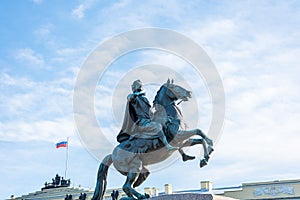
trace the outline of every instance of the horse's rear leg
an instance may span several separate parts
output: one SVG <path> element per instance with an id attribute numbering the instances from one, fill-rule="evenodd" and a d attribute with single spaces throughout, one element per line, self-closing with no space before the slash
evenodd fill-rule
<path id="1" fill-rule="evenodd" d="M 138 198 L 139 199 L 144 199 L 149 198 L 149 195 L 143 195 L 138 192 L 133 188 L 132 189 L 132 185 L 138 176 L 139 173 L 133 172 L 128 172 L 126 181 L 124 185 L 123 186 L 123 191 L 125 192 L 128 197 L 132 197 L 134 196 Z"/>
<path id="2" fill-rule="evenodd" d="M 131 186 L 137 177 L 137 173 L 129 172 L 127 174 L 127 178 L 125 184 L 124 183 L 122 190 L 123 188 L 123 190 L 126 194 L 129 197 L 133 197 L 133 196 L 135 192 L 135 191 Z"/>
<path id="3" fill-rule="evenodd" d="M 140 186 L 147 178 L 150 174 L 150 172 L 144 165 L 137 179 L 134 183 L 133 186 L 134 188 Z"/>
<path id="4" fill-rule="evenodd" d="M 140 193 L 135 190 L 132 186 L 135 181 L 142 170 L 142 160 L 136 155 L 135 157 L 131 158 L 131 161 L 127 163 L 127 169 L 130 170 L 126 173 L 127 177 L 125 182 L 122 188 L 123 190 L 129 198 L 126 199 L 134 199 L 135 196 L 138 199 L 146 199 L 148 196 L 140 194 Z"/>

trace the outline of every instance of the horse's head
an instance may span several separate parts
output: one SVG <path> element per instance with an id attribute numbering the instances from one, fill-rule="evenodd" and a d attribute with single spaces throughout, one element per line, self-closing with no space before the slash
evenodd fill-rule
<path id="1" fill-rule="evenodd" d="M 189 98 L 191 98 L 191 92 L 180 86 L 175 84 L 173 80 L 171 82 L 168 78 L 168 81 L 164 84 L 161 87 L 157 93 L 153 102 L 154 105 L 158 104 L 163 106 L 167 106 L 177 100 L 188 101 Z"/>

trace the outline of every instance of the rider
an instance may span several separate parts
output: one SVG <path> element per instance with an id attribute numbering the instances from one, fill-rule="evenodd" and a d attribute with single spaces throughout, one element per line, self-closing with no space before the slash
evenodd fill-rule
<path id="1" fill-rule="evenodd" d="M 137 137 L 146 138 L 152 138 L 155 136 L 159 138 L 163 143 L 166 147 L 168 151 L 172 150 L 176 150 L 179 148 L 171 146 L 168 142 L 160 124 L 157 122 L 151 121 L 151 109 L 150 111 L 151 106 L 147 98 L 146 98 L 142 88 L 143 84 L 140 80 L 135 80 L 131 86 L 132 88 L 132 93 L 127 96 L 127 102 L 126 113 L 124 119 L 123 125 L 121 130 L 117 137 L 118 143 L 124 141 L 130 138 L 130 135 Z"/>

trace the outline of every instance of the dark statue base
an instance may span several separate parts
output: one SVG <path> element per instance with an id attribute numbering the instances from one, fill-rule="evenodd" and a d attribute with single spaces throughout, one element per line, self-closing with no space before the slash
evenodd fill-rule
<path id="1" fill-rule="evenodd" d="M 137 198 L 131 197 L 123 197 L 118 200 L 139 200 Z M 148 194 L 144 194 L 144 198 L 142 199 L 146 199 L 150 200 L 150 196 Z"/>
<path id="2" fill-rule="evenodd" d="M 217 195 L 207 194 L 201 194 L 187 193 L 185 194 L 179 194 L 163 195 L 150 198 L 149 200 L 233 200 L 233 198 L 226 197 Z"/>
<path id="3" fill-rule="evenodd" d="M 124 197 L 120 198 L 120 200 L 136 200 L 136 198 L 130 197 Z"/>

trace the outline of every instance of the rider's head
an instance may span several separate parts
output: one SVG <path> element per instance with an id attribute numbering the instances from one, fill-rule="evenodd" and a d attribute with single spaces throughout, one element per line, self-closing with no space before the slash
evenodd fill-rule
<path id="1" fill-rule="evenodd" d="M 141 81 L 140 80 L 136 80 L 136 82 L 135 80 L 131 86 L 133 92 L 138 92 L 142 91 L 142 87 L 143 85 Z"/>

